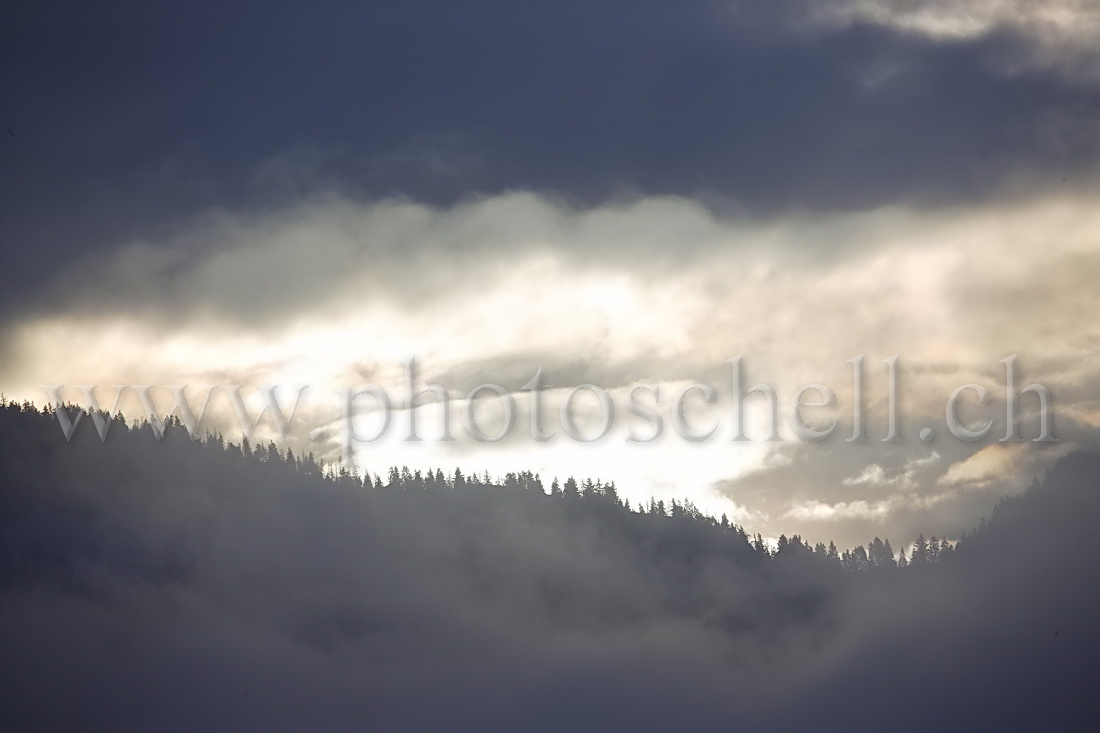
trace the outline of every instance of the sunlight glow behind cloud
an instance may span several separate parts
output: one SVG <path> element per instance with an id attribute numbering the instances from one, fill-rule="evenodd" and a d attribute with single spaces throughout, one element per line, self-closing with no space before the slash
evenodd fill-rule
<path id="1" fill-rule="evenodd" d="M 532 194 L 510 194 L 445 209 L 386 201 L 362 204 L 335 198 L 274 212 L 205 219 L 174 242 L 127 247 L 80 265 L 59 277 L 55 308 L 17 323 L 4 379 L 14 397 L 43 400 L 40 384 L 308 384 L 319 393 L 371 382 L 385 385 L 401 408 L 402 361 L 417 357 L 420 383 L 442 382 L 457 402 L 475 385 L 494 381 L 516 392 L 524 422 L 522 385 L 542 366 L 547 383 L 561 388 L 591 382 L 613 391 L 638 383 L 663 384 L 665 400 L 696 380 L 729 397 L 729 358 L 744 353 L 750 381 L 769 381 L 785 402 L 802 383 L 825 382 L 838 393 L 839 406 L 819 415 L 842 420 L 832 446 L 848 431 L 851 397 L 849 358 L 867 353 L 867 422 L 881 433 L 886 399 L 881 359 L 899 352 L 904 368 L 904 405 L 913 447 L 896 467 L 872 460 L 836 481 L 835 494 L 786 510 L 738 490 L 738 477 L 764 471 L 773 449 L 762 444 L 730 453 L 728 416 L 705 404 L 693 407 L 695 425 L 725 420 L 724 429 L 706 445 L 646 452 L 622 446 L 625 414 L 596 455 L 559 441 L 544 445 L 510 439 L 499 445 L 402 444 L 393 439 L 365 451 L 391 462 L 503 472 L 520 464 L 560 475 L 589 473 L 618 481 L 633 499 L 681 494 L 738 516 L 816 521 L 837 516 L 884 519 L 902 505 L 898 497 L 860 504 L 859 490 L 890 484 L 917 492 L 903 507 L 923 509 L 948 487 L 960 485 L 987 451 L 954 455 L 933 471 L 940 482 L 913 479 L 929 452 L 912 435 L 920 425 L 942 423 L 944 401 L 955 387 L 972 381 L 1000 385 L 1006 348 L 1026 353 L 1021 379 L 1041 379 L 1064 405 L 1072 405 L 1097 387 L 1095 357 L 1080 346 L 1100 340 L 1094 318 L 1100 295 L 1076 283 L 1100 277 L 1100 217 L 1088 196 L 1047 197 L 926 211 L 893 207 L 854 214 L 801 214 L 762 219 L 724 219 L 685 199 L 644 199 L 631 204 L 577 210 Z M 313 445 L 307 431 L 334 416 L 315 406 L 291 438 L 296 450 L 314 450 L 331 460 L 335 438 Z M 985 467 L 981 476 L 1010 474 L 1022 464 L 1000 461 Z M 772 487 L 793 497 L 802 486 Z M 750 411 L 758 436 L 764 416 Z"/>

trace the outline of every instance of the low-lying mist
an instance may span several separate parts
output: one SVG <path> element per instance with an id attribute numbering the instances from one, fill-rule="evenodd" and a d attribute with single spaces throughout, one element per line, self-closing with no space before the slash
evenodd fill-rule
<path id="1" fill-rule="evenodd" d="M 730 523 L 703 516 L 688 504 L 628 512 L 610 484 L 543 480 L 523 471 L 501 480 L 396 472 L 378 486 L 347 474 L 325 475 L 314 462 L 210 439 L 193 443 L 178 425 L 158 444 L 147 431 L 118 422 L 103 444 L 86 424 L 66 443 L 52 414 L 8 404 L 0 409 L 0 718 L 4 730 L 726 730 L 741 727 L 795 730 L 1092 730 L 1099 708 L 1091 699 L 1100 647 L 1095 529 L 1100 510 L 1095 484 L 1100 458 L 1079 453 L 1066 458 L 1021 497 L 1002 503 L 992 517 L 942 557 L 899 568 L 890 561 L 839 561 L 792 538 L 770 549 Z"/>

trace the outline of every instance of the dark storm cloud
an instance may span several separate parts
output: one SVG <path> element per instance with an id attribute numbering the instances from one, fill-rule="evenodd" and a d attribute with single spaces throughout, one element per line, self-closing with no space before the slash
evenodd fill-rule
<path id="1" fill-rule="evenodd" d="M 189 215 L 208 207 L 266 205 L 333 186 L 366 197 L 399 194 L 436 204 L 517 187 L 556 191 L 586 203 L 639 192 L 697 195 L 716 204 L 755 208 L 866 206 L 888 201 L 926 201 L 978 196 L 1000 186 L 1001 176 L 1076 178 L 1095 160 L 1095 145 L 1079 123 L 1095 114 L 1100 99 L 1094 89 L 1046 69 L 1007 74 L 997 61 L 1021 39 L 996 30 L 970 39 L 943 41 L 878 24 L 816 25 L 803 23 L 806 10 L 799 4 L 605 3 L 436 3 L 307 6 L 236 4 L 155 9 L 141 4 L 20 4 L 7 12 L 0 53 L 7 134 L 0 143 L 0 189 L 6 301 L 25 297 L 58 263 L 132 238 L 164 236 Z"/>

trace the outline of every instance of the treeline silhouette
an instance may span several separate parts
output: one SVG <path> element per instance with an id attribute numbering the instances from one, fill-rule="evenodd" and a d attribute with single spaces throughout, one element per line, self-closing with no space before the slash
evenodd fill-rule
<path id="1" fill-rule="evenodd" d="M 651 498 L 647 504 L 632 507 L 629 499 L 621 499 L 615 483 L 588 478 L 579 481 L 571 476 L 561 482 L 556 476 L 547 488 L 539 475 L 528 471 L 511 472 L 496 480 L 487 473 L 466 475 L 459 468 L 446 475 L 441 469 L 411 470 L 406 466 L 389 468 L 386 478 L 320 462 L 310 453 L 296 456 L 292 449 L 281 450 L 274 441 L 252 445 L 246 437 L 240 444 L 227 441 L 215 431 L 190 441 L 196 444 L 194 460 L 210 462 L 211 451 L 222 451 L 227 459 L 244 461 L 243 466 L 264 464 L 266 470 L 287 471 L 284 480 L 297 481 L 301 476 L 327 481 L 336 486 L 383 493 L 424 494 L 451 493 L 471 501 L 497 500 L 506 492 L 513 492 L 513 499 L 523 494 L 573 503 L 578 510 L 611 510 L 697 522 L 699 530 L 710 530 L 728 536 L 731 542 L 743 543 L 762 557 L 796 557 L 810 555 L 825 559 L 846 570 L 856 571 L 926 565 L 950 556 L 955 546 L 945 538 L 918 536 L 908 557 L 904 547 L 896 554 L 889 541 L 875 537 L 869 544 L 839 551 L 835 542 L 810 544 L 798 536 L 780 535 L 773 546 L 758 533 L 750 536 L 741 525 L 732 524 L 724 513 L 719 519 L 704 513 L 690 500 L 659 500 Z M 97 416 L 105 426 L 104 435 L 115 435 L 113 444 L 126 443 L 126 450 L 149 450 L 153 432 L 145 419 L 128 422 L 119 414 L 112 415 L 102 412 Z M 29 402 L 18 403 L 0 398 L 0 410 L 24 417 L 20 430 L 32 429 L 29 418 L 46 418 L 46 425 L 36 419 L 33 430 L 59 429 L 54 405 L 39 407 Z M 164 422 L 162 437 L 174 442 L 187 443 L 190 437 L 179 418 L 170 415 Z M 82 408 L 69 404 L 61 407 L 76 420 L 83 420 Z M 90 420 L 84 420 L 83 432 L 95 434 Z"/>
<path id="2" fill-rule="evenodd" d="M 1097 569 L 1094 535 L 1100 508 L 1097 456 L 1073 453 L 1022 496 L 1002 502 L 983 525 L 957 543 L 919 539 L 903 563 L 885 539 L 850 551 L 783 536 L 775 546 L 684 501 L 629 506 L 610 481 L 543 478 L 522 470 L 501 478 L 398 468 L 367 478 L 267 445 L 235 445 L 214 434 L 196 442 L 173 420 L 158 443 L 147 426 L 113 417 L 104 442 L 86 418 L 67 443 L 53 413 L 30 404 L 0 404 L 0 660 L 0 728 L 7 730 L 618 730 L 838 729 L 848 730 L 1091 730 L 1095 721 Z"/>

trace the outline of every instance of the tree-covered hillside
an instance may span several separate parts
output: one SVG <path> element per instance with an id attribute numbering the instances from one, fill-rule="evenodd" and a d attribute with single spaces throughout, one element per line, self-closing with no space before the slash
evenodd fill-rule
<path id="1" fill-rule="evenodd" d="M 9 403 L 0 409 L 0 655 L 0 714 L 7 730 L 77 729 L 482 730 L 723 729 L 771 724 L 799 730 L 810 722 L 835 730 L 1000 729 L 1085 730 L 1095 708 L 1086 688 L 1097 640 L 1094 527 L 1100 502 L 1093 488 L 1097 457 L 1073 455 L 1024 496 L 1004 503 L 988 522 L 958 545 L 921 539 L 907 567 L 899 568 L 887 541 L 845 551 L 783 537 L 776 548 L 685 503 L 628 508 L 610 482 L 549 481 L 522 471 L 497 481 L 457 473 L 392 471 L 386 481 L 327 473 L 310 459 L 208 439 L 194 443 L 177 424 L 158 443 L 149 429 L 116 420 L 103 443 L 87 419 L 67 443 L 52 413 Z"/>

